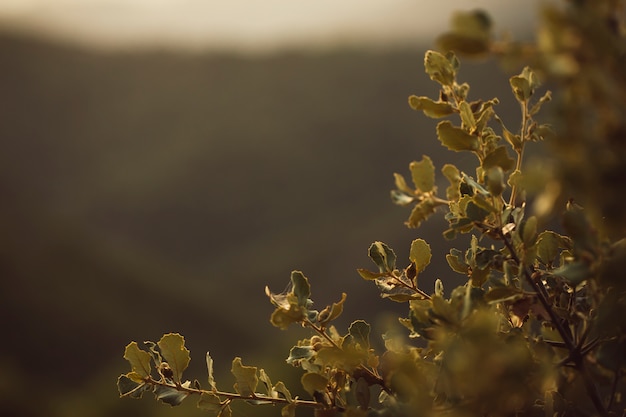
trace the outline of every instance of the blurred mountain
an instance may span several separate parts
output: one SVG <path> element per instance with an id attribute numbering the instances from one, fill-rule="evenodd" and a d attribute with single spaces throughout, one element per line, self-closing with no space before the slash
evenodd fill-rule
<path id="1" fill-rule="evenodd" d="M 407 105 L 408 94 L 436 96 L 436 87 L 422 71 L 423 48 L 390 51 L 340 50 L 313 53 L 286 52 L 260 57 L 158 51 L 99 53 L 5 33 L 0 36 L 0 190 L 2 197 L 0 259 L 3 287 L 0 297 L 0 312 L 5 319 L 0 354 L 0 415 L 29 416 L 177 415 L 166 407 L 117 399 L 115 379 L 127 366 L 122 357 L 124 346 L 132 340 L 158 340 L 165 331 L 185 334 L 193 358 L 188 377 L 202 380 L 204 351 L 210 350 L 220 372 L 227 373 L 233 356 L 244 356 L 244 363 L 259 364 L 270 356 L 275 362 L 266 366 L 286 372 L 282 359 L 298 336 L 277 330 L 267 322 L 272 309 L 264 293 L 264 285 L 281 292 L 294 268 L 302 270 L 312 283 L 313 297 L 320 308 L 348 293 L 347 309 L 337 325 L 346 327 L 354 319 L 363 318 L 382 328 L 384 311 L 405 311 L 380 300 L 374 287 L 359 279 L 354 269 L 371 266 L 366 250 L 373 240 L 383 240 L 396 250 L 401 263 L 407 262 L 409 242 L 419 236 L 431 242 L 435 256 L 422 284 L 426 290 L 446 271 L 444 257 L 450 243 L 440 241 L 441 215 L 417 231 L 406 229 L 402 224 L 410 211 L 391 205 L 392 172 L 408 173 L 408 163 L 428 153 L 438 166 L 458 156 L 437 145 L 433 122 L 414 112 Z M 507 78 L 489 65 L 463 65 L 463 79 L 481 87 L 474 95 L 489 98 L 508 90 Z M 450 278 L 450 288 L 461 282 Z M 460 158 L 461 167 L 472 160 Z M 510 111 L 505 102 L 500 111 Z"/>

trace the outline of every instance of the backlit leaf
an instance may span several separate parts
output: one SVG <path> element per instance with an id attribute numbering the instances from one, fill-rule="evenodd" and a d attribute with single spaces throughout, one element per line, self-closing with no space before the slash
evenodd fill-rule
<path id="1" fill-rule="evenodd" d="M 440 101 L 435 102 L 435 101 L 427 97 L 418 97 L 413 95 L 409 97 L 409 104 L 411 108 L 415 110 L 422 111 L 427 116 L 433 118 L 439 118 L 447 116 L 453 114 L 454 110 L 452 106 L 449 103 Z"/>
<path id="2" fill-rule="evenodd" d="M 245 397 L 249 397 L 253 396 L 258 385 L 257 368 L 250 366 L 244 366 L 240 357 L 235 357 L 232 362 L 231 373 L 236 377 L 236 382 L 234 385 L 234 389 L 241 395 Z"/>
<path id="3" fill-rule="evenodd" d="M 343 306 L 345 302 L 347 297 L 347 293 L 342 293 L 341 300 L 336 303 L 333 303 L 330 309 L 330 313 L 328 315 L 324 320 L 320 319 L 320 323 L 325 325 L 331 321 L 335 319 L 341 315 L 343 311 Z"/>
<path id="4" fill-rule="evenodd" d="M 293 287 L 293 291 L 297 298 L 298 305 L 302 307 L 306 306 L 306 305 L 311 293 L 310 290 L 310 285 L 307 279 L 301 271 L 291 271 L 291 280 Z"/>
<path id="5" fill-rule="evenodd" d="M 467 274 L 469 270 L 469 265 L 465 264 L 463 253 L 457 249 L 450 249 L 450 253 L 446 255 L 446 259 L 451 269 L 456 272 L 463 274 Z"/>
<path id="6" fill-rule="evenodd" d="M 412 176 L 413 182 L 416 188 L 423 192 L 430 192 L 433 190 L 435 182 L 435 168 L 430 158 L 424 155 L 421 161 L 417 162 L 415 161 L 411 162 L 409 166 Z"/>
<path id="7" fill-rule="evenodd" d="M 312 396 L 313 396 L 315 392 L 324 392 L 328 384 L 328 379 L 322 375 L 315 373 L 309 372 L 304 374 L 301 378 L 301 383 L 304 389 Z"/>
<path id="8" fill-rule="evenodd" d="M 461 177 L 460 172 L 457 167 L 451 164 L 445 164 L 442 169 L 442 172 L 447 179 L 450 183 L 450 186 L 446 189 L 446 193 L 447 199 L 451 201 L 457 201 L 460 197 L 459 185 L 461 181 Z"/>
<path id="9" fill-rule="evenodd" d="M 507 301 L 514 301 L 522 298 L 525 296 L 521 290 L 511 286 L 507 286 L 505 287 L 496 287 L 489 290 L 484 296 L 484 300 L 489 303 L 495 303 Z"/>
<path id="10" fill-rule="evenodd" d="M 154 387 L 154 394 L 157 400 L 161 401 L 172 406 L 176 406 L 180 405 L 185 398 L 189 395 L 189 393 L 178 389 L 175 387 L 169 386 L 158 385 Z"/>
<path id="11" fill-rule="evenodd" d="M 464 101 L 459 104 L 460 117 L 462 121 L 463 127 L 471 132 L 474 132 L 476 127 L 476 120 L 472 111 L 469 102 Z"/>
<path id="12" fill-rule="evenodd" d="M 151 370 L 151 355 L 147 352 L 139 348 L 137 342 L 132 342 L 127 345 L 125 349 L 124 358 L 130 363 L 132 371 L 143 378 L 149 377 Z"/>
<path id="13" fill-rule="evenodd" d="M 430 199 L 426 199 L 415 205 L 410 214 L 409 219 L 404 223 L 410 228 L 416 228 L 420 226 L 420 224 L 434 213 L 435 213 L 435 205 Z"/>
<path id="14" fill-rule="evenodd" d="M 422 272 L 425 268 L 430 262 L 432 256 L 431 252 L 430 245 L 422 239 L 417 239 L 412 242 L 410 250 L 409 259 L 414 263 L 416 267 L 418 272 Z"/>
<path id="15" fill-rule="evenodd" d="M 366 280 L 374 280 L 387 275 L 387 273 L 385 272 L 374 272 L 364 269 L 360 268 L 356 270 L 362 278 Z"/>
<path id="16" fill-rule="evenodd" d="M 453 59 L 452 60 L 440 53 L 435 51 L 426 51 L 424 63 L 426 73 L 430 76 L 431 79 L 445 86 L 452 86 L 455 80 L 456 74 L 456 70 Z"/>
<path id="17" fill-rule="evenodd" d="M 507 150 L 505 146 L 498 146 L 492 151 L 487 155 L 483 161 L 482 166 L 485 171 L 493 167 L 500 167 L 503 171 L 507 172 L 515 167 L 515 160 L 509 156 Z"/>
<path id="18" fill-rule="evenodd" d="M 380 272 L 390 272 L 395 269 L 396 257 L 395 252 L 384 243 L 379 241 L 375 241 L 370 247 L 368 252 L 369 256 L 372 260 L 379 268 Z"/>
<path id="19" fill-rule="evenodd" d="M 475 151 L 479 149 L 480 145 L 477 137 L 468 133 L 461 128 L 453 126 L 451 122 L 446 120 L 441 122 L 437 125 L 437 136 L 440 142 L 449 149 L 455 151 Z"/>
<path id="20" fill-rule="evenodd" d="M 537 255 L 542 263 L 546 265 L 551 266 L 556 257 L 557 257 L 562 249 L 570 248 L 571 244 L 569 239 L 552 231 L 544 231 L 539 234 L 536 241 L 537 251 Z"/>
<path id="21" fill-rule="evenodd" d="M 293 365 L 297 361 L 304 359 L 308 359 L 314 356 L 315 352 L 312 346 L 295 346 L 290 349 L 289 356 L 286 360 L 286 362 Z"/>
<path id="22" fill-rule="evenodd" d="M 118 378 L 117 383 L 118 391 L 121 397 L 127 397 L 136 399 L 141 398 L 144 392 L 149 390 L 153 387 L 147 383 L 137 382 L 137 375 L 125 374 L 127 375 L 122 375 Z"/>
<path id="23" fill-rule="evenodd" d="M 177 333 L 170 333 L 163 336 L 159 342 L 157 343 L 161 351 L 161 353 L 164 359 L 169 365 L 173 373 L 173 378 L 175 382 L 181 382 L 182 374 L 189 364 L 190 360 L 189 350 L 185 348 L 184 344 L 185 342 L 183 336 Z"/>
<path id="24" fill-rule="evenodd" d="M 208 351 L 206 354 L 206 361 L 208 373 L 208 382 L 211 389 L 211 390 L 216 391 L 217 389 L 215 380 L 213 374 L 213 360 L 210 355 Z"/>
<path id="25" fill-rule="evenodd" d="M 222 402 L 218 396 L 214 394 L 210 393 L 202 393 L 197 405 L 198 408 L 208 413 L 207 415 L 211 417 L 230 417 L 232 413 L 230 406 L 226 403 Z"/>
<path id="26" fill-rule="evenodd" d="M 292 402 L 293 400 L 292 396 L 290 392 L 282 381 L 279 381 L 275 384 L 274 389 L 275 391 L 283 396 L 287 401 Z"/>
<path id="27" fill-rule="evenodd" d="M 295 403 L 291 403 L 284 406 L 281 410 L 281 417 L 295 417 L 296 415 L 296 409 L 297 407 Z"/>
<path id="28" fill-rule="evenodd" d="M 401 174 L 395 173 L 394 174 L 394 179 L 395 185 L 398 190 L 402 192 L 410 195 L 413 194 L 413 190 L 408 186 L 405 179 Z"/>
<path id="29" fill-rule="evenodd" d="M 369 324 L 362 320 L 357 320 L 352 323 L 349 328 L 349 334 L 352 338 L 354 342 L 361 346 L 361 348 L 366 350 L 370 347 L 369 338 L 370 330 L 371 328 Z"/>

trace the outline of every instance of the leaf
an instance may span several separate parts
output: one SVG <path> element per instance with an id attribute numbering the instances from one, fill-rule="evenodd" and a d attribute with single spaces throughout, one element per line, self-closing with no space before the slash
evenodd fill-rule
<path id="1" fill-rule="evenodd" d="M 328 384 L 328 379 L 322 375 L 316 373 L 310 372 L 306 372 L 301 378 L 301 383 L 304 389 L 312 396 L 317 392 L 325 392 Z"/>
<path id="2" fill-rule="evenodd" d="M 137 399 L 141 398 L 144 392 L 149 390 L 152 388 L 149 384 L 137 382 L 137 375 L 125 374 L 127 375 L 120 375 L 117 382 L 118 391 L 121 397 L 127 397 Z"/>
<path id="3" fill-rule="evenodd" d="M 417 189 L 425 193 L 430 192 L 433 190 L 435 182 L 435 168 L 430 158 L 424 155 L 420 162 L 412 161 L 409 166 L 412 176 L 413 182 Z"/>
<path id="4" fill-rule="evenodd" d="M 315 352 L 312 346 L 295 346 L 290 349 L 289 356 L 285 361 L 293 366 L 297 361 L 304 359 L 308 359 L 314 356 Z"/>
<path id="5" fill-rule="evenodd" d="M 346 301 L 347 295 L 346 293 L 342 293 L 341 300 L 336 303 L 333 303 L 329 313 L 327 317 L 322 320 L 322 318 L 319 319 L 320 324 L 325 325 L 331 321 L 337 318 L 342 314 L 344 302 Z"/>
<path id="6" fill-rule="evenodd" d="M 485 171 L 493 167 L 500 167 L 503 171 L 507 172 L 515 167 L 515 160 L 509 156 L 507 150 L 505 146 L 498 146 L 492 151 L 487 155 L 483 161 L 482 166 Z"/>
<path id="7" fill-rule="evenodd" d="M 466 210 L 466 214 L 469 219 L 476 222 L 483 222 L 488 215 L 489 215 L 489 211 L 488 211 L 477 205 L 474 201 L 470 201 L 467 205 Z"/>
<path id="8" fill-rule="evenodd" d="M 464 101 L 459 104 L 459 110 L 462 123 L 464 129 L 468 131 L 474 133 L 476 126 L 476 120 L 472 110 L 469 103 Z"/>
<path id="9" fill-rule="evenodd" d="M 586 263 L 581 261 L 577 261 L 565 265 L 557 269 L 552 272 L 554 275 L 563 277 L 571 286 L 576 286 L 584 281 L 591 276 L 590 266 Z"/>
<path id="10" fill-rule="evenodd" d="M 547 91 L 531 108 L 529 111 L 529 116 L 533 116 L 539 112 L 542 106 L 545 102 L 549 102 L 552 99 L 550 91 Z"/>
<path id="11" fill-rule="evenodd" d="M 357 320 L 352 323 L 349 328 L 349 334 L 352 338 L 355 343 L 359 345 L 363 350 L 368 350 L 370 346 L 369 339 L 370 330 L 371 328 L 369 324 L 362 320 Z"/>
<path id="12" fill-rule="evenodd" d="M 444 86 L 452 86 L 454 83 L 456 75 L 456 68 L 454 58 L 451 59 L 436 51 L 430 50 L 426 52 L 424 62 L 425 70 L 431 79 L 439 83 Z"/>
<path id="13" fill-rule="evenodd" d="M 295 403 L 291 403 L 284 406 L 281 410 L 281 417 L 295 417 L 296 415 L 296 410 L 297 406 Z"/>
<path id="14" fill-rule="evenodd" d="M 531 216 L 525 220 L 522 224 L 522 232 L 521 237 L 524 245 L 528 248 L 535 244 L 537 236 L 537 220 L 536 216 Z"/>
<path id="15" fill-rule="evenodd" d="M 216 391 L 217 389 L 215 380 L 213 374 L 213 360 L 210 355 L 208 351 L 206 354 L 206 361 L 208 373 L 208 382 L 211 389 L 211 390 Z"/>
<path id="16" fill-rule="evenodd" d="M 244 366 L 240 357 L 235 357 L 232 362 L 231 373 L 236 377 L 236 382 L 234 385 L 234 389 L 241 395 L 245 397 L 253 397 L 258 384 L 257 369 L 258 368 L 250 366 Z"/>
<path id="17" fill-rule="evenodd" d="M 413 190 L 408 186 L 405 179 L 402 175 L 398 173 L 394 173 L 394 179 L 395 185 L 398 190 L 402 192 L 410 195 L 413 194 Z"/>
<path id="18" fill-rule="evenodd" d="M 480 147 L 479 141 L 477 137 L 468 133 L 461 128 L 453 126 L 450 121 L 442 121 L 437 126 L 437 136 L 440 142 L 449 149 L 455 151 L 477 151 Z"/>
<path id="19" fill-rule="evenodd" d="M 496 287 L 489 290 L 484 296 L 484 300 L 489 303 L 497 303 L 507 301 L 514 301 L 525 297 L 522 291 L 514 287 L 510 286 L 505 287 Z"/>
<path id="20" fill-rule="evenodd" d="M 189 350 L 186 349 L 184 345 L 185 342 L 183 336 L 177 333 L 170 333 L 163 336 L 159 342 L 157 343 L 161 351 L 161 353 L 164 359 L 169 365 L 173 373 L 173 377 L 174 381 L 179 383 L 181 382 L 182 374 L 189 364 L 190 360 Z"/>
<path id="21" fill-rule="evenodd" d="M 462 252 L 457 249 L 450 249 L 450 253 L 446 255 L 446 259 L 451 269 L 456 272 L 467 275 L 469 270 L 469 265 L 466 264 L 463 259 L 464 259 Z"/>
<path id="22" fill-rule="evenodd" d="M 309 298 L 311 294 L 310 287 L 308 280 L 301 271 L 291 271 L 291 280 L 293 287 L 293 291 L 297 298 L 298 306 L 305 307 Z"/>
<path id="23" fill-rule="evenodd" d="M 396 257 L 395 252 L 384 243 L 379 241 L 375 241 L 370 247 L 368 253 L 373 262 L 378 266 L 381 273 L 386 272 L 391 272 L 395 269 Z"/>
<path id="24" fill-rule="evenodd" d="M 416 228 L 431 215 L 435 212 L 435 205 L 430 199 L 426 199 L 417 204 L 416 204 L 412 210 L 408 220 L 404 223 L 410 228 Z"/>
<path id="25" fill-rule="evenodd" d="M 374 272 L 364 269 L 360 268 L 356 270 L 362 278 L 366 280 L 374 280 L 387 275 L 387 273 L 385 272 Z"/>
<path id="26" fill-rule="evenodd" d="M 370 391 L 369 385 L 365 379 L 362 377 L 357 380 L 355 390 L 355 396 L 361 410 L 368 410 L 371 396 Z"/>
<path id="27" fill-rule="evenodd" d="M 125 349 L 124 358 L 130 363 L 132 371 L 136 374 L 143 378 L 149 377 L 151 370 L 151 355 L 147 352 L 139 348 L 137 343 L 133 341 L 127 345 Z"/>
<path id="28" fill-rule="evenodd" d="M 278 393 L 282 395 L 285 399 L 291 403 L 293 400 L 293 398 L 290 392 L 282 381 L 278 381 L 275 385 L 273 389 Z"/>
<path id="29" fill-rule="evenodd" d="M 509 81 L 514 94 L 519 102 L 524 102 L 528 101 L 534 92 L 535 88 L 539 86 L 539 82 L 538 79 L 534 73 L 529 67 L 525 67 L 519 75 L 511 77 Z"/>
<path id="30" fill-rule="evenodd" d="M 481 249 L 476 253 L 475 258 L 476 266 L 480 269 L 484 269 L 492 265 L 495 257 L 500 257 L 500 252 L 490 249 Z"/>
<path id="31" fill-rule="evenodd" d="M 395 190 L 391 190 L 390 194 L 392 202 L 397 205 L 404 206 L 405 206 L 414 202 L 416 198 L 412 196 L 400 191 L 393 189 Z"/>
<path id="32" fill-rule="evenodd" d="M 275 398 L 275 396 L 273 390 L 273 386 L 271 382 L 271 380 L 263 368 L 259 370 L 259 375 L 258 377 L 260 382 L 262 382 L 266 389 L 266 392 L 267 396 L 271 398 Z"/>
<path id="33" fill-rule="evenodd" d="M 230 417 L 232 413 L 231 409 L 227 402 L 221 402 L 220 398 L 216 395 L 212 393 L 207 393 L 202 393 L 199 401 L 198 402 L 197 407 L 202 410 L 209 413 L 208 416 L 211 417 Z"/>
<path id="34" fill-rule="evenodd" d="M 452 106 L 449 103 L 440 101 L 435 102 L 435 101 L 427 97 L 418 97 L 414 95 L 409 97 L 409 104 L 411 108 L 418 111 L 422 111 L 427 117 L 434 118 L 439 118 L 447 116 L 453 114 L 454 110 Z"/>
<path id="35" fill-rule="evenodd" d="M 442 172 L 447 179 L 450 183 L 450 186 L 446 189 L 446 193 L 447 199 L 451 201 L 457 201 L 460 197 L 459 185 L 461 181 L 461 177 L 460 172 L 457 167 L 451 164 L 445 164 L 442 169 Z"/>
<path id="36" fill-rule="evenodd" d="M 552 266 L 554 260 L 559 254 L 561 249 L 566 249 L 571 247 L 569 239 L 552 231 L 542 231 L 537 238 L 536 244 L 537 248 L 537 255 L 542 263 L 548 266 Z"/>
<path id="37" fill-rule="evenodd" d="M 189 395 L 189 393 L 178 389 L 175 387 L 169 386 L 158 385 L 154 387 L 154 394 L 157 400 L 161 401 L 172 406 L 176 406 L 180 405 L 185 398 Z"/>
<path id="38" fill-rule="evenodd" d="M 422 239 L 417 239 L 412 242 L 410 250 L 409 259 L 415 264 L 418 273 L 423 271 L 430 262 L 432 256 L 431 252 L 430 245 Z"/>
<path id="39" fill-rule="evenodd" d="M 488 190 L 491 195 L 495 197 L 499 197 L 503 192 L 505 187 L 504 182 L 504 176 L 502 168 L 498 166 L 490 167 L 486 172 L 486 181 Z"/>

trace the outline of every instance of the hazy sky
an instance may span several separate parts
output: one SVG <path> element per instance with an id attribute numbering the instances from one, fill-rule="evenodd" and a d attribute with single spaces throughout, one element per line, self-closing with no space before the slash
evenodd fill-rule
<path id="1" fill-rule="evenodd" d="M 127 48 L 139 45 L 164 45 L 196 49 L 209 48 L 252 50 L 264 50 L 288 47 L 333 45 L 338 43 L 385 44 L 391 42 L 410 42 L 421 36 L 440 33 L 447 28 L 451 11 L 482 8 L 490 12 L 500 30 L 507 28 L 517 31 L 532 24 L 542 0 L 269 0 L 0 0 L 0 26 L 26 28 L 83 43 Z"/>

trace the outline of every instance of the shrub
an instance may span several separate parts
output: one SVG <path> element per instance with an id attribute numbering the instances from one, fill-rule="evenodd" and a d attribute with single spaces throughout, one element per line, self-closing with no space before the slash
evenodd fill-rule
<path id="1" fill-rule="evenodd" d="M 484 415 L 624 415 L 626 355 L 625 274 L 626 262 L 625 218 L 622 199 L 626 164 L 626 47 L 623 22 L 619 20 L 620 1 L 578 1 L 545 10 L 536 45 L 493 40 L 489 18 L 482 11 L 455 14 L 451 31 L 439 37 L 439 52 L 427 51 L 424 62 L 426 73 L 440 88 L 439 97 L 410 96 L 408 104 L 428 117 L 442 119 L 435 130 L 438 141 L 450 150 L 475 155 L 476 172 L 463 172 L 450 163 L 439 170 L 449 183 L 444 193 L 436 188 L 437 169 L 428 155 L 409 164 L 410 179 L 395 173 L 394 203 L 412 208 L 405 225 L 414 229 L 431 216 L 444 210 L 449 226 L 442 235 L 452 241 L 460 234 L 470 235 L 468 248 L 452 248 L 445 256 L 452 272 L 466 277 L 467 283 L 446 293 L 442 280 L 437 280 L 432 294 L 419 287 L 419 277 L 431 261 L 430 245 L 420 238 L 411 243 L 408 264 L 401 266 L 393 250 L 383 242 L 373 242 L 368 253 L 375 267 L 357 269 L 362 278 L 375 284 L 382 297 L 408 306 L 408 315 L 398 320 L 408 331 L 383 333 L 385 352 L 375 352 L 370 343 L 370 324 L 356 319 L 345 332 L 331 324 L 342 313 L 347 294 L 319 311 L 312 306 L 310 282 L 301 271 L 293 271 L 287 291 L 280 293 L 265 290 L 275 309 L 269 321 L 283 330 L 296 323 L 311 330 L 311 337 L 298 341 L 288 354 L 287 363 L 302 369 L 301 384 L 311 399 L 295 398 L 283 382 L 272 383 L 265 371 L 233 359 L 234 392 L 221 391 L 213 378 L 213 359 L 207 354 L 208 388 L 182 378 L 191 357 L 180 334 L 165 334 L 158 342 L 130 343 L 124 352 L 132 370 L 117 380 L 122 397 L 140 398 L 148 390 L 165 403 L 176 406 L 192 395 L 209 415 L 228 417 L 235 399 L 255 404 L 282 404 L 281 416 L 294 416 L 298 407 L 312 407 L 317 415 L 444 415 L 461 416 Z M 495 55 L 506 65 L 529 64 L 509 80 L 512 93 L 520 108 L 520 127 L 510 129 L 496 114 L 499 99 L 470 100 L 469 84 L 459 82 L 460 56 L 483 56 Z M 527 143 L 546 140 L 552 152 L 548 170 L 539 171 L 523 164 Z M 543 104 L 553 99 L 549 90 L 540 94 L 540 79 L 548 80 L 556 90 L 552 126 L 535 120 Z M 556 212 L 561 222 L 553 231 L 546 226 Z"/>

